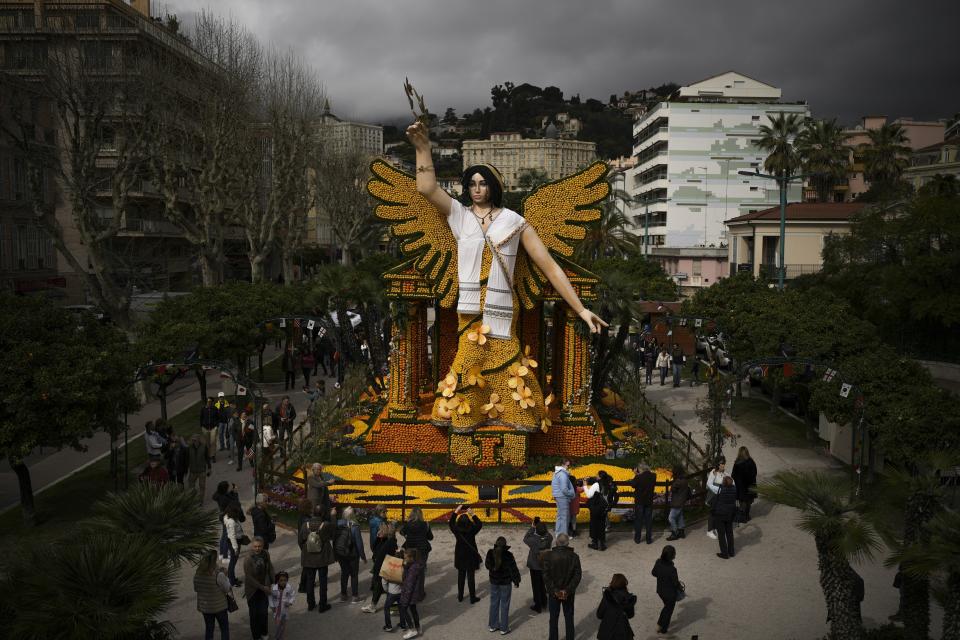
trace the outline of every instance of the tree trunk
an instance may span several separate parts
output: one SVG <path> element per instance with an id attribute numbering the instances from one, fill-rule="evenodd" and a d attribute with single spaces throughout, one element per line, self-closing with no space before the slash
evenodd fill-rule
<path id="1" fill-rule="evenodd" d="M 264 379 L 263 365 L 264 351 L 266 347 L 266 343 L 261 343 L 258 348 L 258 363 L 259 381 L 262 383 Z"/>
<path id="2" fill-rule="evenodd" d="M 929 636 L 930 617 L 929 602 L 930 598 L 929 577 L 913 577 L 903 573 L 901 591 L 903 595 L 901 615 L 904 625 L 904 636 L 910 640 L 926 640 Z M 936 498 L 924 490 L 915 490 L 908 496 L 904 509 L 904 526 L 903 543 L 905 547 L 916 545 L 926 545 L 930 538 L 927 525 L 932 518 L 936 507 Z"/>
<path id="3" fill-rule="evenodd" d="M 33 527 L 35 523 L 35 511 L 34 496 L 30 474 L 28 468 L 22 459 L 9 458 L 9 462 L 18 479 L 20 496 L 20 504 L 22 513 L 23 523 L 28 527 Z"/>
<path id="4" fill-rule="evenodd" d="M 198 380 L 202 405 L 206 403 L 207 397 L 207 388 L 206 373 L 202 365 L 197 365 L 194 370 L 196 376 Z"/>
<path id="5" fill-rule="evenodd" d="M 340 247 L 341 255 L 341 261 L 340 261 L 343 266 L 352 266 L 353 262 L 351 252 L 350 245 L 346 244 L 342 244 Z"/>
<path id="6" fill-rule="evenodd" d="M 284 282 L 284 286 L 292 286 L 296 280 L 294 276 L 294 256 L 289 253 L 286 249 L 283 250 L 281 259 Z"/>
<path id="7" fill-rule="evenodd" d="M 219 285 L 219 276 L 218 269 L 215 259 L 202 249 L 200 249 L 198 257 L 201 269 L 202 283 L 204 287 L 213 287 Z"/>
<path id="8" fill-rule="evenodd" d="M 831 640 L 861 640 L 863 635 L 862 621 L 859 602 L 854 595 L 854 573 L 847 560 L 834 549 L 834 541 L 825 536 L 815 537 L 818 556 L 818 565 L 821 587 L 825 598 L 831 633 Z"/>
<path id="9" fill-rule="evenodd" d="M 160 384 L 158 396 L 160 401 L 161 414 L 161 418 L 165 423 L 167 420 L 167 389 L 168 385 L 164 384 Z"/>
<path id="10" fill-rule="evenodd" d="M 944 603 L 944 611 L 942 640 L 960 640 L 960 572 L 952 571 L 948 573 L 946 583 L 946 599 Z"/>

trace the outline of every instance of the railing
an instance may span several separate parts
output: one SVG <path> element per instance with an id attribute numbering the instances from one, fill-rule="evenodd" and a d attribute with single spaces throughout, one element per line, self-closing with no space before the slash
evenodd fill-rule
<path id="1" fill-rule="evenodd" d="M 787 264 L 783 266 L 785 270 L 784 277 L 785 280 L 793 279 L 802 275 L 814 274 L 819 273 L 822 269 L 822 265 L 818 264 Z M 761 279 L 774 280 L 778 278 L 778 266 L 774 264 L 761 264 L 759 276 Z"/>

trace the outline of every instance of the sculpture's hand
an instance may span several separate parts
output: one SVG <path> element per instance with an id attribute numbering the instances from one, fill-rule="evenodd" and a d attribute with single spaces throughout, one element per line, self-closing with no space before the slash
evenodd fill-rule
<path id="1" fill-rule="evenodd" d="M 414 147 L 416 149 L 429 149 L 430 147 L 429 133 L 425 125 L 422 122 L 418 121 L 407 127 L 406 132 L 408 139 Z"/>
<path id="2" fill-rule="evenodd" d="M 580 312 L 579 317 L 587 324 L 590 329 L 591 333 L 599 333 L 604 328 L 610 325 L 588 309 L 585 308 Z"/>

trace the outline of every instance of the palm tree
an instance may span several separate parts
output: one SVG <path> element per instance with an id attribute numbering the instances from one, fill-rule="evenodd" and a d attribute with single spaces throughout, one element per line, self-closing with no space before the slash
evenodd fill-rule
<path id="1" fill-rule="evenodd" d="M 921 188 L 921 193 L 941 197 L 952 198 L 960 194 L 960 181 L 955 174 L 943 174 L 937 173 L 932 177 L 930 181 Z"/>
<path id="2" fill-rule="evenodd" d="M 161 552 L 162 556 L 176 563 L 183 561 L 198 561 L 203 552 L 215 545 L 221 531 L 216 510 L 201 508 L 195 491 L 187 491 L 172 482 L 158 488 L 145 482 L 132 487 L 124 493 L 111 493 L 94 505 L 92 518 L 85 523 L 88 527 L 126 537 L 140 537 L 145 543 Z"/>
<path id="3" fill-rule="evenodd" d="M 845 145 L 846 135 L 836 119 L 826 120 L 816 120 L 808 117 L 796 139 L 795 143 L 803 171 L 811 175 L 811 180 L 817 191 L 818 202 L 828 202 L 833 187 L 845 178 L 849 164 L 849 150 Z"/>
<path id="4" fill-rule="evenodd" d="M 953 509 L 945 509 L 929 523 L 929 540 L 924 544 L 913 545 L 892 558 L 892 562 L 901 562 L 906 573 L 912 577 L 925 578 L 935 574 L 941 574 L 945 579 L 942 601 L 944 612 L 942 640 L 960 640 L 960 512 Z"/>
<path id="5" fill-rule="evenodd" d="M 600 206 L 601 217 L 598 221 L 586 229 L 586 235 L 577 248 L 577 258 L 590 262 L 603 257 L 626 257 L 635 253 L 638 246 L 631 233 L 627 231 L 629 220 L 623 212 L 623 204 L 631 201 L 630 195 L 621 190 L 612 190 L 610 196 Z"/>
<path id="6" fill-rule="evenodd" d="M 31 545 L 12 555 L 13 564 L 6 570 L 0 589 L 4 619 L 4 636 L 26 640 L 57 639 L 95 640 L 103 638 L 130 639 L 173 637 L 171 625 L 155 621 L 176 600 L 173 587 L 176 572 L 171 570 L 169 559 L 152 544 L 145 544 L 141 537 L 119 535 L 91 529 L 55 542 Z"/>
<path id="7" fill-rule="evenodd" d="M 759 485 L 760 495 L 778 504 L 792 507 L 801 511 L 797 527 L 813 535 L 817 551 L 820 582 L 825 598 L 832 639 L 837 640 L 858 640 L 864 636 L 857 587 L 859 580 L 849 561 L 870 558 L 880 545 L 878 536 L 870 525 L 860 514 L 864 504 L 852 497 L 849 483 L 844 477 L 816 472 L 778 472 L 772 481 Z"/>
<path id="8" fill-rule="evenodd" d="M 876 129 L 867 131 L 869 142 L 861 147 L 865 165 L 864 176 L 871 183 L 893 184 L 898 181 L 907 165 L 906 158 L 912 150 L 907 145 L 909 139 L 905 130 L 899 123 L 887 123 Z"/>
<path id="9" fill-rule="evenodd" d="M 795 143 L 797 137 L 800 133 L 803 122 L 799 114 L 787 114 L 782 112 L 774 116 L 768 116 L 770 123 L 766 125 L 760 125 L 759 130 L 761 137 L 755 143 L 758 148 L 769 153 L 763 165 L 767 171 L 781 178 L 793 174 L 796 169 L 800 167 L 800 162 Z"/>

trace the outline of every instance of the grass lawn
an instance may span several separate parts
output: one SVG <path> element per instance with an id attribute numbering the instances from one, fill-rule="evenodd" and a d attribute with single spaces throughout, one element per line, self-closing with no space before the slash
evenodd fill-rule
<path id="1" fill-rule="evenodd" d="M 28 537 L 33 541 L 54 539 L 76 525 L 78 521 L 90 515 L 92 505 L 107 493 L 114 490 L 115 482 L 110 473 L 110 460 L 108 456 L 49 488 L 35 497 L 36 524 L 32 529 L 23 526 L 21 510 L 17 507 L 0 516 L 0 540 L 14 543 L 14 549 L 18 541 Z M 198 402 L 170 419 L 176 433 L 187 438 L 200 430 L 196 419 L 201 407 Z M 128 463 L 131 483 L 137 482 L 136 475 L 146 461 L 146 450 L 142 440 L 138 439 L 130 443 Z M 119 463 L 123 466 L 123 453 L 121 449 Z M 120 485 L 122 489 L 122 467 Z"/>
<path id="2" fill-rule="evenodd" d="M 771 404 L 761 399 L 753 398 L 744 398 L 734 401 L 734 421 L 769 446 L 776 447 L 805 448 L 811 447 L 806 434 L 807 427 L 801 422 L 789 417 L 779 410 L 770 411 Z"/>

